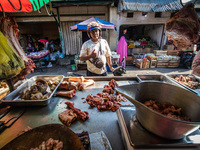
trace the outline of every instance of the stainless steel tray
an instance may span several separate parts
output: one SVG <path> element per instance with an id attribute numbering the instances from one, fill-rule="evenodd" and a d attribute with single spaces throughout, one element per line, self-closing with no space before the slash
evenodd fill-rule
<path id="1" fill-rule="evenodd" d="M 139 82 L 161 82 L 170 84 L 183 88 L 188 90 L 188 89 L 182 86 L 176 82 L 175 82 L 170 79 L 165 75 L 159 75 L 155 74 L 155 75 L 146 74 L 142 75 L 138 74 L 136 76 Z"/>
<path id="2" fill-rule="evenodd" d="M 122 136 L 124 144 L 125 144 L 127 150 L 142 149 L 167 149 L 165 150 L 172 149 L 184 149 L 182 148 L 189 149 L 199 149 L 200 144 L 199 140 L 193 140 L 192 137 L 200 135 L 200 130 L 197 130 L 184 138 L 180 140 L 170 140 L 162 138 L 151 133 L 146 130 L 140 123 L 137 119 L 136 112 L 136 108 L 134 107 L 127 106 L 125 107 L 120 107 L 120 109 L 118 109 L 116 113 L 117 113 L 118 121 Z"/>
<path id="3" fill-rule="evenodd" d="M 179 82 L 174 79 L 175 77 L 181 75 L 186 76 L 190 75 L 194 76 L 196 80 L 200 83 L 200 77 L 197 76 L 192 74 L 170 74 L 165 76 L 167 76 L 167 78 L 168 78 L 175 83 L 177 83 L 183 87 L 189 90 L 190 91 L 191 91 L 196 94 L 200 94 L 200 87 L 199 85 L 197 89 L 192 89 L 185 85 Z"/>
<path id="4" fill-rule="evenodd" d="M 49 104 L 51 99 L 51 98 L 55 92 L 62 81 L 63 81 L 64 77 L 63 75 L 53 76 L 44 76 L 40 75 L 42 76 L 35 76 L 31 78 L 27 81 L 21 85 L 16 89 L 5 97 L 3 98 L 5 99 L 1 100 L 2 104 L 13 106 L 44 106 Z M 22 100 L 19 98 L 21 94 L 25 89 L 26 88 L 28 88 L 34 84 L 37 79 L 54 80 L 59 80 L 59 83 L 51 94 L 49 98 L 48 99 L 40 100 Z"/>

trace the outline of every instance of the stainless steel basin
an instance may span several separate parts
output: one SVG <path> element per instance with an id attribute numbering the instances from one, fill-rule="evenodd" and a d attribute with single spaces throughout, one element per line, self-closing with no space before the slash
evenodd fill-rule
<path id="1" fill-rule="evenodd" d="M 149 131 L 161 137 L 169 139 L 180 139 L 191 133 L 199 128 L 200 122 L 200 97 L 193 93 L 189 91 L 179 87 L 170 84 L 155 82 L 142 82 L 137 84 L 137 86 L 133 85 L 120 86 L 115 89 L 122 94 L 130 100 L 136 107 L 136 115 L 138 120 L 142 125 L 145 128 Z M 162 104 L 162 103 L 167 102 L 182 108 L 183 114 L 191 118 L 191 122 L 182 121 L 168 117 L 149 108 L 142 103 L 148 100 L 155 100 Z"/>

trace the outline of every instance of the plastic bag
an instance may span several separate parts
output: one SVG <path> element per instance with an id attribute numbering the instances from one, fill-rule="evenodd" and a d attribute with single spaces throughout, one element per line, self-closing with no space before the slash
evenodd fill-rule
<path id="1" fill-rule="evenodd" d="M 0 32 L 0 54 L 1 52 L 0 59 L 0 79 L 4 79 L 13 77 L 21 72 L 21 70 L 25 68 L 24 62 L 15 50 L 14 48 L 7 38 Z"/>

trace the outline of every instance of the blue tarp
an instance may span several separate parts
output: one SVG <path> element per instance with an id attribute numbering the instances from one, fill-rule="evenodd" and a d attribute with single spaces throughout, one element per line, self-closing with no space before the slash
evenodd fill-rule
<path id="1" fill-rule="evenodd" d="M 125 11 L 133 11 L 150 12 L 158 12 L 175 11 L 180 10 L 182 7 L 180 0 L 119 0 L 118 8 L 118 12 Z"/>
<path id="2" fill-rule="evenodd" d="M 87 30 L 87 24 L 93 21 L 95 21 L 99 23 L 102 27 L 104 29 L 115 29 L 115 25 L 111 23 L 104 20 L 100 19 L 96 17 L 91 17 L 93 18 L 90 18 L 86 20 L 79 23 L 75 24 L 71 26 L 71 30 Z"/>

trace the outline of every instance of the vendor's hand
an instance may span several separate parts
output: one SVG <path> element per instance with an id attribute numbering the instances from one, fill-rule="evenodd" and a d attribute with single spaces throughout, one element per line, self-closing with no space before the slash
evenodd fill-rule
<path id="1" fill-rule="evenodd" d="M 90 55 L 90 58 L 96 58 L 97 57 L 97 53 L 95 51 L 94 49 Z"/>
<path id="2" fill-rule="evenodd" d="M 115 71 L 114 70 L 114 68 L 112 67 L 110 67 L 111 72 Z"/>

